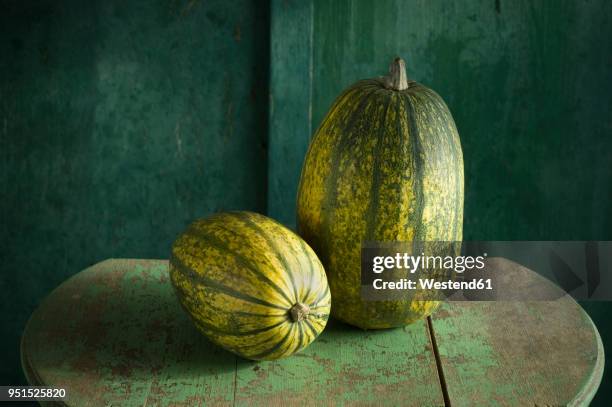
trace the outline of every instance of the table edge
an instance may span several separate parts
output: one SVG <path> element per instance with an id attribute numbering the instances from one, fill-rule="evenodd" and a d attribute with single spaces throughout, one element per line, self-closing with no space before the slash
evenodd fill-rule
<path id="1" fill-rule="evenodd" d="M 588 406 L 596 395 L 602 381 L 605 365 L 605 352 L 599 331 L 587 312 L 574 300 L 576 304 L 582 311 L 584 317 L 589 321 L 595 335 L 597 346 L 597 359 L 589 377 L 585 381 L 581 389 L 574 399 L 567 404 L 570 406 Z"/>
<path id="2" fill-rule="evenodd" d="M 72 275 L 57 286 L 46 295 L 40 302 L 28 319 L 24 327 L 21 335 L 19 348 L 20 354 L 20 360 L 21 368 L 27 382 L 31 386 L 44 386 L 44 384 L 32 368 L 26 355 L 26 337 L 32 321 L 41 308 L 42 309 L 49 298 L 59 289 L 63 286 L 84 273 L 88 272 L 93 268 L 105 263 L 113 261 L 126 261 L 139 262 L 144 260 L 149 261 L 156 261 L 167 262 L 167 259 L 152 259 L 130 258 L 108 258 L 95 263 Z M 67 401 L 37 401 L 41 406 L 58 407 L 68 407 Z"/>
<path id="3" fill-rule="evenodd" d="M 28 319 L 23 329 L 20 341 L 20 361 L 22 370 L 29 385 L 34 386 L 42 386 L 43 384 L 32 368 L 28 360 L 26 350 L 26 337 L 33 319 L 46 302 L 53 294 L 54 292 L 80 275 L 88 272 L 93 268 L 107 262 L 116 261 L 131 261 L 135 262 L 144 261 L 154 261 L 167 262 L 167 259 L 150 259 L 128 258 L 109 258 L 93 264 L 69 277 L 47 294 L 32 313 Z M 570 406 L 577 406 L 588 405 L 595 396 L 600 386 L 603 376 L 605 364 L 605 353 L 603 345 L 598 329 L 586 311 L 572 298 L 575 303 L 581 310 L 584 316 L 589 322 L 594 332 L 597 345 L 597 358 L 589 377 L 585 380 L 584 384 L 578 394 L 567 404 Z M 69 406 L 65 401 L 50 401 L 48 402 L 38 402 L 43 406 Z"/>

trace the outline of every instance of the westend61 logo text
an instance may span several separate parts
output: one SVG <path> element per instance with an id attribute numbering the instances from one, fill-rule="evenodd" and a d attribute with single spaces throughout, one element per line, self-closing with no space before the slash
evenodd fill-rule
<path id="1" fill-rule="evenodd" d="M 612 269 L 612 241 L 398 241 L 394 242 L 364 242 L 361 252 L 361 295 L 364 300 L 373 301 L 401 300 L 407 298 L 458 301 L 527 301 L 554 300 L 570 293 L 575 299 L 611 301 L 612 297 L 612 284 L 602 284 L 606 274 L 601 271 Z M 543 278 L 534 278 L 520 287 L 513 283 L 514 277 L 524 279 L 533 272 Z M 551 280 L 555 285 L 546 284 Z"/>
<path id="2" fill-rule="evenodd" d="M 392 273 L 409 273 L 413 275 L 418 271 L 419 277 L 422 272 L 441 273 L 447 278 L 439 275 L 435 278 L 401 278 L 390 281 L 385 281 L 381 278 L 373 278 L 372 287 L 376 290 L 413 290 L 417 289 L 424 290 L 492 290 L 492 284 L 491 279 L 476 279 L 469 281 L 454 281 L 452 277 L 453 272 L 460 274 L 466 271 L 484 270 L 486 253 L 481 256 L 439 256 L 421 254 L 417 256 L 399 252 L 391 256 L 372 256 L 372 272 L 379 275 L 385 271 Z M 441 276 L 444 281 L 440 281 Z"/>

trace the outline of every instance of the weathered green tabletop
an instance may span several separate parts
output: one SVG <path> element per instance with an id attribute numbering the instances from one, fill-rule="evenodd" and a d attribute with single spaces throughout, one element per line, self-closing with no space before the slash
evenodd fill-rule
<path id="1" fill-rule="evenodd" d="M 31 385 L 66 387 L 69 399 L 65 404 L 77 406 L 99 406 L 302 405 L 498 405 L 587 405 L 599 387 L 604 363 L 603 347 L 596 328 L 578 304 L 568 297 L 546 302 L 447 302 L 433 317 L 401 329 L 366 332 L 332 321 L 317 341 L 300 354 L 275 362 L 252 362 L 241 359 L 213 345 L 197 332 L 179 306 L 167 277 L 167 262 L 159 260 L 107 260 L 77 274 L 52 292 L 30 319 L 22 339 L 22 365 Z M 540 278 L 534 273 L 506 260 L 498 259 L 496 265 L 515 275 L 510 281 L 523 281 Z"/>

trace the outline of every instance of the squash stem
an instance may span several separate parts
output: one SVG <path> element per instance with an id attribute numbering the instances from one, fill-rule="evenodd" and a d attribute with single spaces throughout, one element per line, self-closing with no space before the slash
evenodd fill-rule
<path id="1" fill-rule="evenodd" d="M 390 65 L 389 70 L 389 74 L 384 79 L 384 83 L 386 88 L 398 91 L 402 91 L 408 88 L 408 81 L 406 71 L 405 62 L 401 57 L 396 57 Z"/>
<path id="2" fill-rule="evenodd" d="M 293 322 L 299 322 L 306 319 L 309 316 L 310 308 L 306 305 L 302 303 L 298 302 L 290 309 L 290 315 Z"/>

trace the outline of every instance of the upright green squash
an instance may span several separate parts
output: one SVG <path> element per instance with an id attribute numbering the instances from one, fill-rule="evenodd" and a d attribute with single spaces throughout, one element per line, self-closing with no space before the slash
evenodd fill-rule
<path id="1" fill-rule="evenodd" d="M 332 315 L 345 322 L 367 329 L 387 328 L 405 325 L 431 314 L 437 306 L 438 302 L 418 300 L 424 297 L 422 292 L 409 292 L 404 300 L 390 301 L 364 301 L 360 294 L 360 265 L 361 247 L 364 242 L 416 241 L 460 241 L 462 237 L 463 193 L 463 160 L 460 142 L 454 121 L 444 101 L 432 90 L 416 82 L 407 79 L 404 61 L 398 58 L 391 64 L 389 76 L 359 81 L 344 91 L 336 100 L 315 134 L 308 151 L 302 171 L 297 202 L 298 231 L 319 255 L 327 273 L 333 300 Z"/>
<path id="2" fill-rule="evenodd" d="M 191 317 L 197 328 L 215 343 L 245 358 L 257 360 L 277 359 L 301 351 L 317 337 L 326 325 L 331 303 L 330 292 L 322 265 L 310 247 L 296 234 L 269 218 L 252 212 L 231 212 L 217 214 L 209 218 L 195 221 L 173 244 L 170 262 L 170 278 L 182 305 Z"/>

